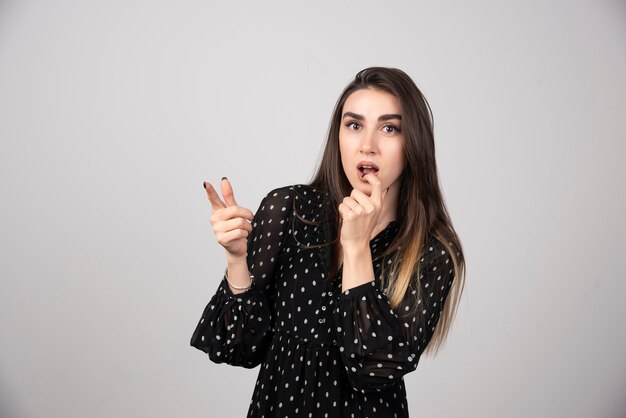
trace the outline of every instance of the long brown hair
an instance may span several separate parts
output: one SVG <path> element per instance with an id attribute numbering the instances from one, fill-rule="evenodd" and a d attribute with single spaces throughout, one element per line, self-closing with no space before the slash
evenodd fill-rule
<path id="1" fill-rule="evenodd" d="M 339 133 L 343 106 L 348 97 L 355 91 L 366 88 L 378 89 L 394 95 L 400 103 L 402 111 L 402 130 L 404 137 L 405 168 L 401 176 L 401 188 L 399 193 L 398 212 L 403 214 L 400 220 L 400 229 L 393 242 L 383 254 L 383 258 L 392 254 L 389 274 L 385 291 L 394 310 L 400 304 L 413 280 L 419 280 L 420 256 L 429 236 L 437 238 L 445 247 L 451 256 L 454 266 L 454 279 L 434 332 L 424 354 L 436 354 L 445 341 L 458 308 L 465 281 L 465 263 L 462 246 L 450 219 L 440 188 L 436 163 L 432 112 L 425 98 L 413 81 L 405 72 L 394 68 L 372 67 L 361 70 L 343 91 L 336 103 L 330 123 L 327 139 L 320 164 L 309 185 L 327 192 L 338 230 L 341 224 L 337 208 L 344 197 L 350 195 L 352 187 L 342 168 L 339 144 Z M 338 262 L 338 251 L 332 251 L 331 277 Z M 421 286 L 415 286 L 417 292 L 415 299 L 420 298 Z"/>

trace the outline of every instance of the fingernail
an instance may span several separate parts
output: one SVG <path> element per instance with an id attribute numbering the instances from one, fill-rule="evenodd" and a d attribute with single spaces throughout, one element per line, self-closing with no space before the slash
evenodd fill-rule
<path id="1" fill-rule="evenodd" d="M 206 182 L 203 182 L 203 189 L 206 190 Z"/>
<path id="2" fill-rule="evenodd" d="M 222 180 L 227 179 L 227 177 L 222 177 Z"/>

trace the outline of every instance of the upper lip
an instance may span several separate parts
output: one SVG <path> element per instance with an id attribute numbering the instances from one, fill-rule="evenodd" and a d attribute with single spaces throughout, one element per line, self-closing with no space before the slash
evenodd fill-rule
<path id="1" fill-rule="evenodd" d="M 361 169 L 362 166 L 372 166 L 374 169 L 379 170 L 378 166 L 374 163 L 370 161 L 362 161 L 357 164 L 357 169 Z"/>

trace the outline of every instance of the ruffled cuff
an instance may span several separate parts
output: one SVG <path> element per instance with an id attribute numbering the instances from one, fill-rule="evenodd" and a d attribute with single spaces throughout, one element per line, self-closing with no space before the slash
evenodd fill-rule
<path id="1" fill-rule="evenodd" d="M 228 285 L 224 276 L 216 292 L 206 307 L 191 339 L 190 345 L 207 353 L 212 362 L 223 363 L 250 368 L 254 367 L 260 363 L 264 354 L 268 340 L 267 336 L 270 329 L 271 317 L 268 303 L 262 290 L 254 286 L 242 293 L 234 295 Z"/>

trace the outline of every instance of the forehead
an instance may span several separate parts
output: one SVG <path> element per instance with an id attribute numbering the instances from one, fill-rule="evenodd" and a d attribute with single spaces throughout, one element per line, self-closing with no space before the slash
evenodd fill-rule
<path id="1" fill-rule="evenodd" d="M 398 99 L 393 95 L 385 91 L 369 88 L 365 88 L 356 91 L 350 94 L 343 105 L 342 114 L 348 111 L 366 116 L 376 116 L 384 114 L 401 114 L 401 107 Z"/>

